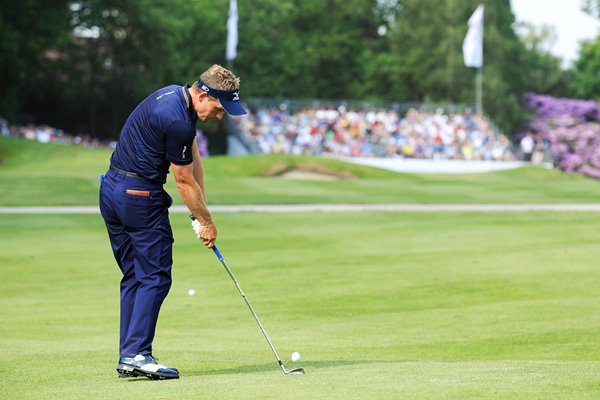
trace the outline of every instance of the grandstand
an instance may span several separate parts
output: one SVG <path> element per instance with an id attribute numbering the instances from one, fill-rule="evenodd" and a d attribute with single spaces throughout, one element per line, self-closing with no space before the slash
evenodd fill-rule
<path id="1" fill-rule="evenodd" d="M 261 100 L 249 103 L 251 111 L 248 115 L 233 119 L 230 129 L 229 153 L 234 155 L 247 154 L 278 154 L 309 155 L 333 157 L 377 157 L 411 159 L 458 160 L 478 161 L 517 161 L 517 153 L 508 138 L 500 132 L 487 117 L 474 114 L 468 106 L 447 106 L 405 103 L 401 104 L 355 104 L 344 102 L 269 102 Z"/>

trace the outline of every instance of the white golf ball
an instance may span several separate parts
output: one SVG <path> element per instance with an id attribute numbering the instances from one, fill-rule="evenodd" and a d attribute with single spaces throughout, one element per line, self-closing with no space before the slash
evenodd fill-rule
<path id="1" fill-rule="evenodd" d="M 188 291 L 188 295 L 191 296 L 195 296 L 196 292 L 194 289 L 189 289 Z"/>
<path id="2" fill-rule="evenodd" d="M 299 361 L 301 357 L 300 355 L 301 354 L 297 352 L 293 352 L 291 356 L 292 361 L 295 362 Z"/>

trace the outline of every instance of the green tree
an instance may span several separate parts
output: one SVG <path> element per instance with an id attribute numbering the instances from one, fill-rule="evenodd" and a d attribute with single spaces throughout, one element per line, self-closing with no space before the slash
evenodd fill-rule
<path id="1" fill-rule="evenodd" d="M 239 0 L 239 36 L 238 55 L 231 68 L 242 78 L 242 97 L 324 98 L 421 102 L 429 100 L 435 102 L 474 103 L 476 70 L 464 67 L 461 45 L 467 30 L 467 21 L 480 1 L 485 4 L 483 105 L 485 110 L 507 134 L 516 131 L 523 118 L 521 104 L 522 94 L 531 91 L 561 95 L 569 92 L 569 72 L 561 71 L 560 61 L 544 49 L 544 33 L 534 32 L 520 40 L 514 29 L 515 19 L 507 0 Z M 44 121 L 67 129 L 103 137 L 115 137 L 124 120 L 138 102 L 151 91 L 166 84 L 193 82 L 202 70 L 214 63 L 224 64 L 228 0 L 140 0 L 134 1 L 108 0 L 25 0 L 10 6 L 0 5 L 0 22 L 7 22 L 0 31 L 2 82 L 2 114 L 24 110 Z M 25 83 L 41 83 L 26 98 L 18 96 Z"/>
<path id="2" fill-rule="evenodd" d="M 379 57 L 383 67 L 380 71 L 380 79 L 389 82 L 389 90 L 384 95 L 391 99 L 421 101 L 426 100 L 475 103 L 475 70 L 467 68 L 463 65 L 462 43 L 468 27 L 467 21 L 480 1 L 439 0 L 403 0 L 390 35 L 390 54 Z M 522 63 L 525 59 L 525 49 L 513 30 L 514 18 L 508 0 L 496 1 L 483 1 L 485 7 L 484 30 L 483 103 L 485 112 L 491 115 L 506 132 L 513 132 L 520 122 L 519 104 L 524 83 L 522 69 L 527 67 Z"/>
<path id="3" fill-rule="evenodd" d="M 56 101 L 46 106 L 49 121 L 58 118 L 62 120 L 59 126 L 67 125 L 70 129 L 87 132 L 96 137 L 116 137 L 121 125 L 136 103 L 153 90 L 167 83 L 183 83 L 190 74 L 188 68 L 192 65 L 185 45 L 193 42 L 192 31 L 192 13 L 182 6 L 182 0 L 142 0 L 127 2 L 116 0 L 84 0 L 71 3 L 69 8 L 71 31 L 70 40 L 58 49 L 60 58 L 44 69 L 49 81 L 55 83 L 46 89 L 45 98 L 49 92 Z M 38 107 L 45 102 L 44 97 L 32 100 L 31 105 Z"/>
<path id="4" fill-rule="evenodd" d="M 537 27 L 528 23 L 523 23 L 521 26 L 521 33 L 520 38 L 526 48 L 525 58 L 527 68 L 523 70 L 525 78 L 524 81 L 526 91 L 534 93 L 539 93 L 550 94 L 557 97 L 565 97 L 573 94 L 571 87 L 572 74 L 570 70 L 562 69 L 562 58 L 552 55 L 550 52 L 556 40 L 556 32 L 554 28 L 548 25 L 544 25 Z"/>
<path id="5" fill-rule="evenodd" d="M 581 7 L 583 11 L 591 15 L 596 17 L 600 16 L 600 1 L 596 0 L 581 0 Z"/>
<path id="6" fill-rule="evenodd" d="M 247 78 L 244 84 L 244 93 L 254 96 L 280 96 L 314 98 L 341 98 L 361 95 L 365 92 L 359 90 L 363 69 L 361 62 L 363 52 L 373 49 L 373 42 L 378 36 L 375 12 L 377 0 L 255 0 L 239 4 L 239 27 L 240 39 L 235 68 L 240 75 Z"/>
<path id="7" fill-rule="evenodd" d="M 579 58 L 575 63 L 573 86 L 576 96 L 580 98 L 591 98 L 600 100 L 600 36 L 594 40 L 585 42 L 582 46 Z"/>
<path id="8" fill-rule="evenodd" d="M 592 98 L 600 100 L 600 35 L 594 39 L 584 42 L 580 48 L 580 52 L 579 57 L 576 61 L 573 73 L 573 89 L 577 97 L 584 98 Z M 582 4 L 582 9 L 593 17 L 600 18 L 600 0 L 584 0 Z"/>
<path id="9" fill-rule="evenodd" d="M 42 90 L 46 82 L 41 79 L 40 72 L 43 65 L 51 60 L 56 54 L 47 52 L 66 39 L 69 28 L 67 16 L 67 0 L 22 0 L 20 1 L 4 1 L 0 3 L 0 87 L 2 91 L 0 98 L 0 114 L 12 120 L 16 120 L 22 108 L 23 103 L 29 94 L 38 90 Z"/>

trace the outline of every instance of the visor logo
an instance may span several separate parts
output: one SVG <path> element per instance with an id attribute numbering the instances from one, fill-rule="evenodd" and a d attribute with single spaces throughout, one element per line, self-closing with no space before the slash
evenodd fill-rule
<path id="1" fill-rule="evenodd" d="M 235 91 L 234 93 L 233 91 L 233 97 L 232 101 L 239 101 L 239 91 Z"/>

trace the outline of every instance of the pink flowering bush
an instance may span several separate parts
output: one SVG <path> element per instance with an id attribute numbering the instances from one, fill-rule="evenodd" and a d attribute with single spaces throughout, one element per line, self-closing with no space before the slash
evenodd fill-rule
<path id="1" fill-rule="evenodd" d="M 555 166 L 565 172 L 577 174 L 583 174 L 600 180 L 600 108 L 594 100 L 580 100 L 557 98 L 546 95 L 529 94 L 525 96 L 526 103 L 537 112 L 530 123 L 530 129 L 545 137 L 550 143 L 550 147 Z"/>

